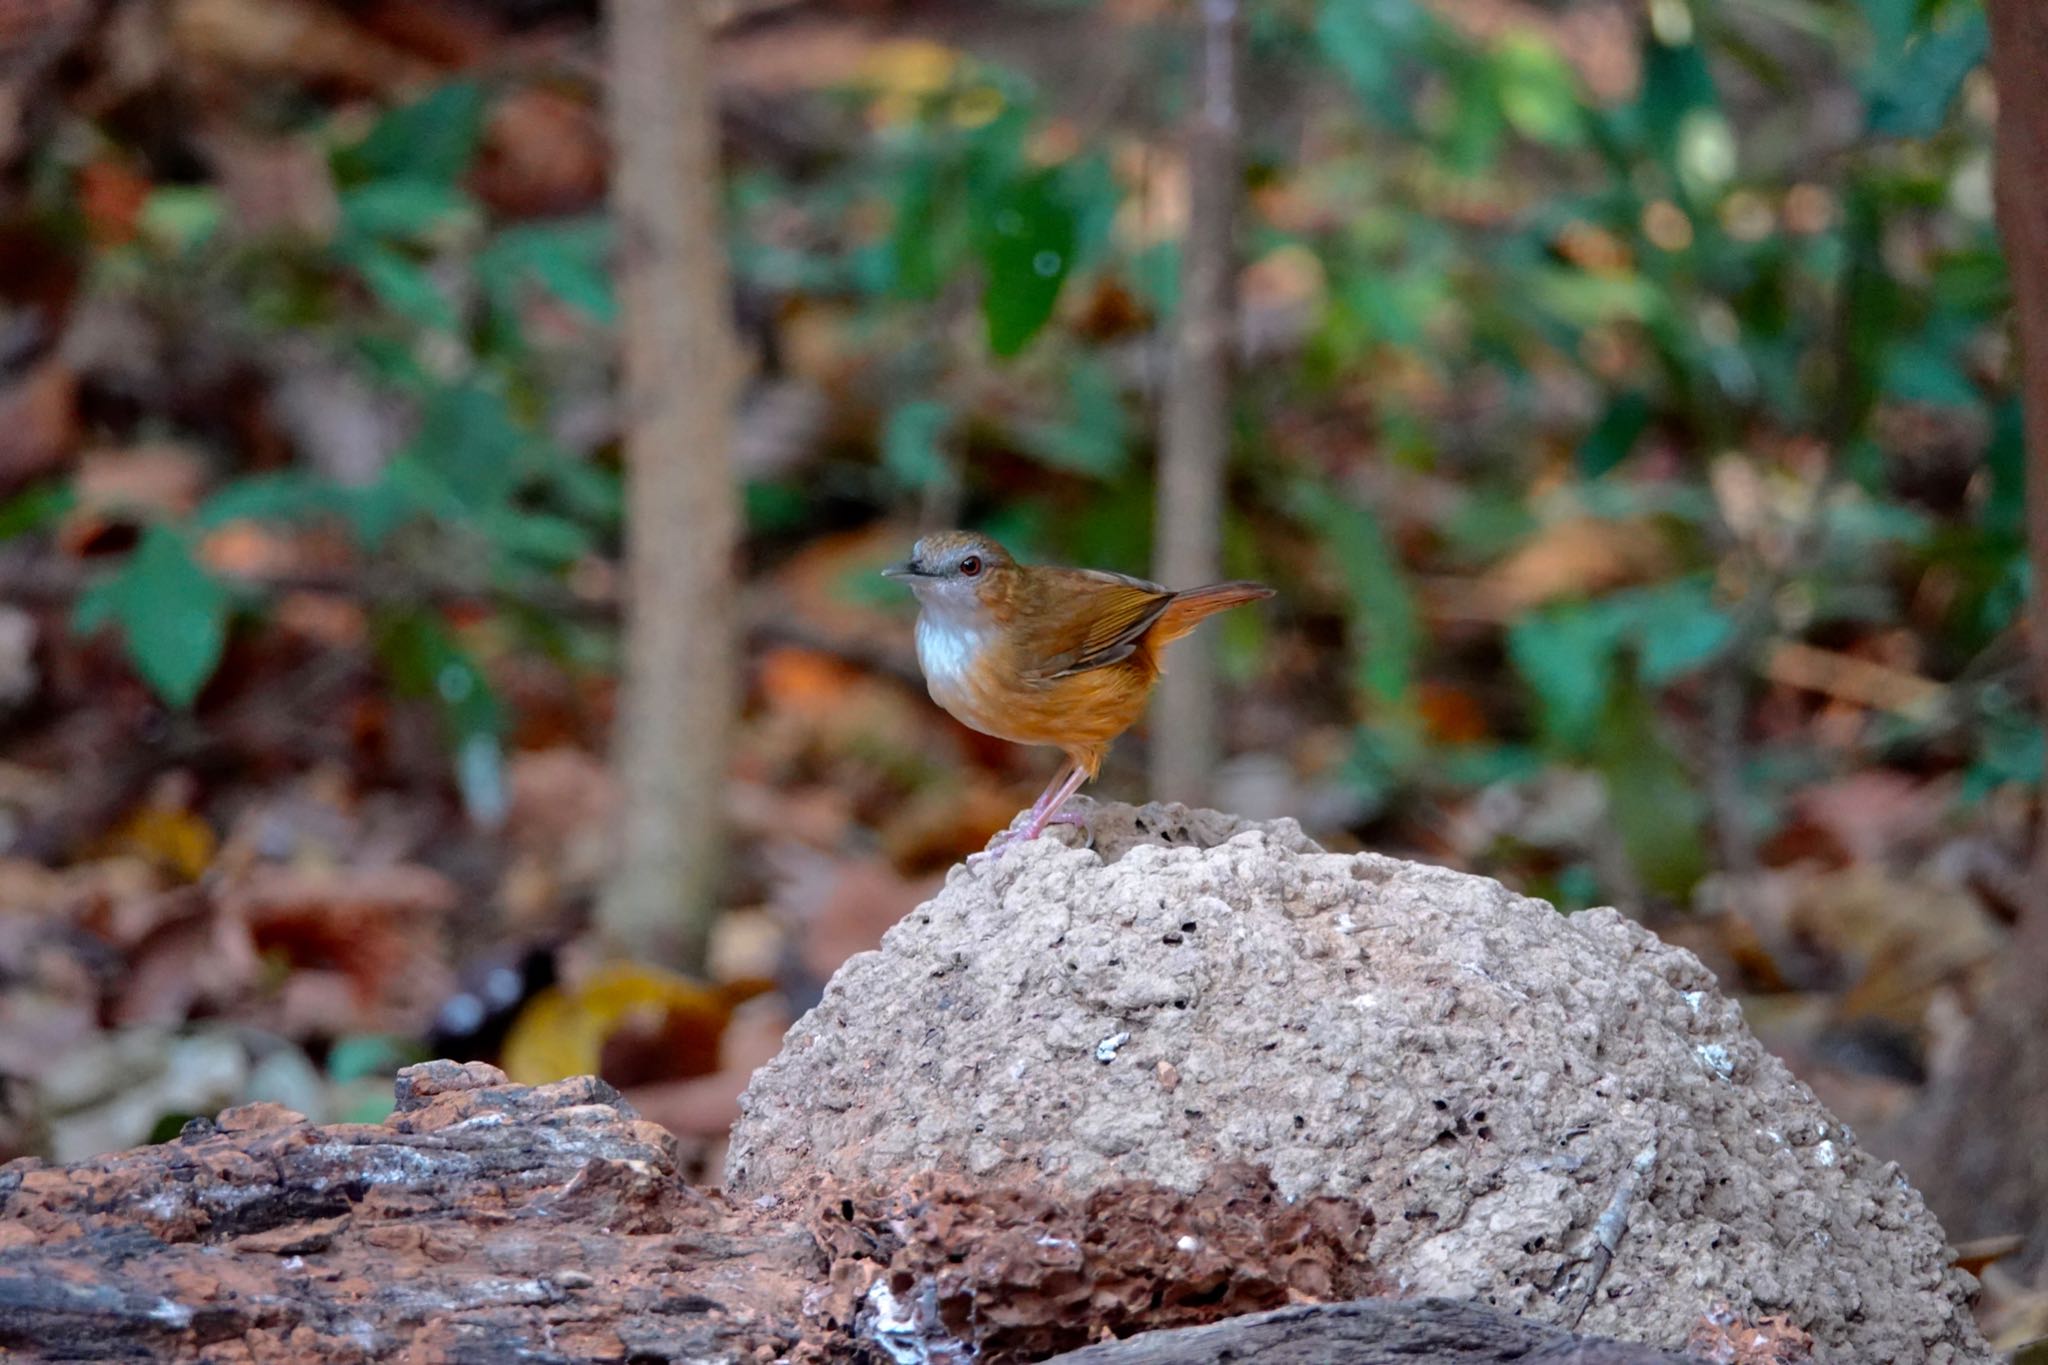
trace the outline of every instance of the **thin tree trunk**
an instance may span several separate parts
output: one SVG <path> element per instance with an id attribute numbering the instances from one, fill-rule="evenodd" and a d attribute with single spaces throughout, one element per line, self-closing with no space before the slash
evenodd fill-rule
<path id="1" fill-rule="evenodd" d="M 1155 577 L 1172 588 L 1195 587 L 1221 578 L 1220 547 L 1224 477 L 1230 442 L 1230 370 L 1235 333 L 1236 209 L 1240 191 L 1238 73 L 1241 20 L 1238 0 L 1200 0 L 1201 30 L 1200 90 L 1188 131 L 1189 217 L 1180 270 L 1180 298 L 1160 453 L 1155 543 Z M 1180 645 L 1160 686 L 1151 732 L 1151 793 L 1156 799 L 1203 801 L 1218 754 L 1214 639 L 1200 633 Z"/>
<path id="2" fill-rule="evenodd" d="M 2048 1263 L 2048 1146 L 2040 1138 L 2048 1122 L 2048 959 L 2048 793 L 2043 793 L 2031 903 L 2023 905 L 2005 976 L 1981 1011 L 1959 1068 L 1931 1095 L 1911 1145 L 1918 1158 L 1913 1171 L 1952 1237 L 2019 1231 L 2028 1236 L 2027 1262 L 2035 1268 Z M 2048 84 L 2048 8 L 2038 0 L 1990 0 L 1991 66 L 1998 93 L 1998 219 L 2013 289 L 2027 455 L 2026 518 L 2033 579 L 2027 620 L 2040 712 L 2048 718 Z"/>
<path id="3" fill-rule="evenodd" d="M 730 335 L 730 300 L 720 228 L 715 94 L 710 80 L 708 15 L 693 0 L 612 0 L 607 10 L 623 347 L 630 603 L 625 672 L 615 739 L 624 798 L 618 863 L 599 908 L 599 926 L 615 948 L 692 965 L 702 952 L 720 875 L 722 793 L 736 697 L 732 567 L 738 511 L 728 459 L 736 358 Z"/>

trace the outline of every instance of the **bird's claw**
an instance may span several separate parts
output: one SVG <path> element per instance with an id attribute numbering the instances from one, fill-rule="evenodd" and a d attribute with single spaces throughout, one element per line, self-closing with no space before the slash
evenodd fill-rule
<path id="1" fill-rule="evenodd" d="M 984 850 L 970 855 L 967 860 L 969 867 L 995 862 L 1016 845 L 1038 838 L 1046 828 L 1055 825 L 1068 825 L 1087 829 L 1087 818 L 1078 812 L 1061 810 L 1033 821 L 1022 828 L 1007 829 L 996 836 Z"/>

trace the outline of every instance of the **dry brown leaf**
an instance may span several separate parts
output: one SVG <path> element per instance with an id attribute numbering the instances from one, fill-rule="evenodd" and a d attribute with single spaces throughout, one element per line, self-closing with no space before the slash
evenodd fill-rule
<path id="1" fill-rule="evenodd" d="M 1922 779 L 1887 769 L 1869 769 L 1802 789 L 1791 799 L 1794 822 L 1827 846 L 1832 861 L 1848 863 L 1896 864 L 1933 845 L 1947 829 L 1946 813 L 1954 808 L 1958 784 L 1955 778 Z"/>
<path id="2" fill-rule="evenodd" d="M 794 1018 L 788 1002 L 779 995 L 763 995 L 736 1007 L 720 1039 L 718 1071 L 691 1079 L 639 1086 L 627 1091 L 627 1097 L 641 1114 L 680 1135 L 722 1138 L 740 1117 L 738 1098 L 757 1069 L 775 1057 Z"/>
<path id="3" fill-rule="evenodd" d="M 76 407 L 77 377 L 69 366 L 53 357 L 32 368 L 26 375 L 0 389 L 0 494 L 56 471 L 75 448 L 79 438 Z"/>
<path id="4" fill-rule="evenodd" d="M 1565 598 L 1593 596 L 1612 589 L 1657 578 L 1669 567 L 1669 550 L 1657 529 L 1650 523 L 1575 517 L 1549 523 L 1486 575 L 1478 586 L 1478 598 L 1500 619 L 1510 619 L 1536 607 Z"/>
<path id="5" fill-rule="evenodd" d="M 112 1009 L 113 1020 L 122 1027 L 181 1025 L 198 1012 L 222 1010 L 249 997 L 262 975 L 262 959 L 244 920 L 221 912 L 217 906 L 200 894 L 181 897 L 161 896 L 158 900 L 183 912 L 159 925 L 135 946 Z"/>
<path id="6" fill-rule="evenodd" d="M 490 109 L 473 181 L 477 193 L 496 210 L 517 217 L 566 214 L 586 210 L 604 197 L 608 157 L 601 121 L 595 108 L 563 91 L 543 86 L 522 86 L 503 94 Z"/>
<path id="7" fill-rule="evenodd" d="M 886 930 L 936 892 L 943 883 L 943 874 L 913 880 L 902 877 L 885 859 L 839 859 L 797 845 L 785 843 L 765 851 L 776 876 L 771 906 L 787 927 L 803 968 L 819 982 L 827 980 L 848 957 L 877 946 Z"/>
<path id="8" fill-rule="evenodd" d="M 73 486 L 76 501 L 59 539 L 67 545 L 81 544 L 91 530 L 108 521 L 184 517 L 195 508 L 205 487 L 207 472 L 203 456 L 188 446 L 165 442 L 118 448 L 96 448 L 80 456 Z"/>
<path id="9" fill-rule="evenodd" d="M 446 961 L 440 921 L 457 904 L 457 888 L 438 872 L 411 864 L 363 868 L 301 867 L 258 864 L 224 880 L 214 895 L 222 914 L 244 924 L 255 949 L 290 971 L 330 971 L 344 974 L 354 986 L 355 1006 L 348 1031 L 417 1032 L 451 988 L 452 974 Z"/>
<path id="10" fill-rule="evenodd" d="M 302 235 L 313 240 L 326 240 L 333 232 L 339 220 L 339 203 L 327 149 L 305 138 L 259 138 L 226 126 L 205 136 L 204 145 L 235 230 L 253 236 L 280 233 Z"/>
<path id="11" fill-rule="evenodd" d="M 1939 713 L 1948 693 L 1944 686 L 1917 674 L 1852 654 L 1788 640 L 1775 643 L 1766 656 L 1763 673 L 1774 682 L 1822 694 L 1857 706 L 1889 711 L 1909 719 L 1927 720 Z"/>
<path id="12" fill-rule="evenodd" d="M 332 82 L 355 90 L 394 92 L 425 85 L 436 74 L 433 66 L 378 38 L 334 9 L 308 0 L 172 0 L 169 23 L 172 42 L 183 65 L 232 84 L 238 77 L 254 76 Z"/>

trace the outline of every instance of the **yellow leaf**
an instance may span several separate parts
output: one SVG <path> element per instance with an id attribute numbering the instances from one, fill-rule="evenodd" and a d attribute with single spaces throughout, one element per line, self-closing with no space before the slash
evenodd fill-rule
<path id="1" fill-rule="evenodd" d="M 186 881 L 196 880 L 209 868 L 217 850 L 217 840 L 210 826 L 200 817 L 184 809 L 153 804 L 143 806 L 108 834 L 102 845 L 105 853 L 137 856 Z"/>
<path id="2" fill-rule="evenodd" d="M 689 1051 L 700 1054 L 706 1042 L 712 1055 L 729 1013 L 727 998 L 718 991 L 692 979 L 656 967 L 619 962 L 599 969 L 574 988 L 552 987 L 530 998 L 510 1027 L 499 1059 L 509 1078 L 521 1084 L 539 1084 L 576 1075 L 600 1073 L 606 1042 L 619 1033 L 685 1038 L 698 1044 Z M 689 1075 L 708 1070 L 699 1056 L 677 1057 L 677 1075 Z"/>

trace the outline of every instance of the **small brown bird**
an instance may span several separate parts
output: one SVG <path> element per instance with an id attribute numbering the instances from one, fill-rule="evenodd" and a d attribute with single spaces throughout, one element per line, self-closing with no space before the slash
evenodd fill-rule
<path id="1" fill-rule="evenodd" d="M 1106 571 L 1020 565 L 1000 544 L 981 534 L 952 530 L 919 539 L 908 562 L 883 572 L 910 585 L 922 608 L 916 627 L 918 658 L 934 702 L 976 731 L 1018 743 L 1057 746 L 1069 759 L 1033 806 L 1024 829 L 1001 836 L 990 851 L 1036 837 L 1051 823 L 1081 823 L 1060 808 L 1082 783 L 1095 777 L 1113 740 L 1137 721 L 1162 670 L 1164 648 L 1213 613 L 1273 595 L 1273 589 L 1253 582 L 1230 582 L 1182 591 Z"/>

